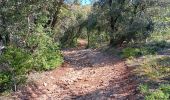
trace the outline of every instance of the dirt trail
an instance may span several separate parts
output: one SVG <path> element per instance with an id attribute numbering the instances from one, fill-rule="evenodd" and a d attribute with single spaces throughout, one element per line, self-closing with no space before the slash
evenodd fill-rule
<path id="1" fill-rule="evenodd" d="M 123 61 L 113 56 L 97 50 L 88 49 L 84 49 L 78 48 L 80 49 L 73 49 L 63 50 L 63 54 L 64 56 L 65 62 L 61 68 L 56 69 L 52 71 L 41 73 L 33 73 L 29 76 L 29 80 L 32 81 L 21 91 L 17 93 L 17 97 L 16 98 L 24 100 L 136 100 L 135 91 L 136 87 L 135 83 L 132 78 L 130 73 L 131 69 L 128 68 Z"/>

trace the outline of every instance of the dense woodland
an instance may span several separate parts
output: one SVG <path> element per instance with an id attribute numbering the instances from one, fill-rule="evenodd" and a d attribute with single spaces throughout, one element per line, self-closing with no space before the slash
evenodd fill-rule
<path id="1" fill-rule="evenodd" d="M 137 59 L 145 56 L 145 61 L 135 71 L 136 75 L 141 77 L 145 77 L 157 83 L 154 92 L 149 90 L 153 85 L 144 81 L 139 84 L 140 92 L 145 98 L 147 100 L 170 100 L 170 62 L 169 51 L 162 52 L 165 50 L 169 50 L 170 46 L 170 0 L 98 0 L 90 1 L 92 4 L 82 4 L 81 0 L 0 0 L 0 91 L 2 94 L 6 91 L 10 92 L 17 91 L 19 86 L 27 81 L 27 75 L 33 71 L 42 72 L 54 69 L 61 66 L 64 61 L 64 58 L 61 52 L 63 49 L 74 48 L 78 46 L 78 39 L 82 39 L 87 40 L 88 43 L 85 49 L 92 48 L 103 48 L 107 46 L 113 53 L 113 55 L 117 55 L 122 59 L 126 59 L 128 63 L 133 63 Z M 160 52 L 166 54 L 166 56 L 156 57 Z M 165 76 L 167 78 L 164 80 L 163 80 Z"/>

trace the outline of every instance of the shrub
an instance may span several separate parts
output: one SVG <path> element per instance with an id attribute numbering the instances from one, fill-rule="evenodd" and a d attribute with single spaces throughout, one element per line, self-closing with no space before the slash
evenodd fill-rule
<path id="1" fill-rule="evenodd" d="M 149 92 L 151 93 L 144 98 L 147 100 L 169 100 L 170 98 L 169 99 L 169 94 L 166 93 L 160 90 L 157 90 L 153 92 Z"/>
<path id="2" fill-rule="evenodd" d="M 155 40 L 147 44 L 146 45 L 146 46 L 151 47 L 157 48 L 157 50 L 160 50 L 165 48 L 168 47 L 168 43 L 164 40 L 158 41 Z"/>
<path id="3" fill-rule="evenodd" d="M 8 49 L 1 55 L 0 60 L 1 63 L 7 64 L 7 68 L 8 67 L 6 70 L 14 71 L 17 75 L 21 74 L 25 74 L 31 67 L 30 64 L 30 60 L 29 60 L 31 56 L 30 56 L 29 52 L 27 52 L 24 50 L 20 48 L 18 48 L 14 46 L 10 46 L 6 48 Z"/>
<path id="4" fill-rule="evenodd" d="M 23 83 L 25 79 L 25 74 L 29 71 L 30 71 L 31 68 L 30 63 L 30 54 L 22 49 L 18 48 L 14 46 L 9 46 L 5 52 L 1 55 L 0 59 L 0 63 L 6 65 L 4 69 L 0 71 L 1 72 L 0 77 L 0 82 L 1 92 L 4 90 L 11 89 L 16 90 L 17 83 L 18 84 Z"/>
<path id="5" fill-rule="evenodd" d="M 48 70 L 53 69 L 59 66 L 63 61 L 63 59 L 60 51 L 59 46 L 57 43 L 53 42 L 51 38 L 44 33 L 40 34 L 36 39 L 37 40 L 36 42 L 38 45 L 36 49 L 34 51 L 32 55 L 31 60 L 32 61 L 31 66 L 33 66 L 33 69 L 40 71 L 41 70 Z"/>
<path id="6" fill-rule="evenodd" d="M 149 90 L 149 88 L 147 84 L 143 84 L 139 86 L 139 88 L 142 94 L 143 93 L 147 93 Z"/>
<path id="7" fill-rule="evenodd" d="M 132 57 L 136 57 L 141 55 L 141 53 L 140 49 L 136 48 L 126 48 L 124 49 L 123 49 L 122 53 L 122 57 L 127 58 Z"/>
<path id="8" fill-rule="evenodd" d="M 53 69 L 59 66 L 63 61 L 62 57 L 60 52 L 58 51 L 57 46 L 48 46 L 42 49 L 41 47 L 36 53 L 33 54 L 32 60 L 32 64 L 30 65 L 34 66 L 34 69 L 39 71 L 40 70 L 48 70 Z"/>
<path id="9" fill-rule="evenodd" d="M 155 91 L 150 91 L 148 87 L 148 85 L 144 84 L 146 85 L 140 85 L 140 90 L 145 96 L 145 100 L 169 100 L 170 98 L 170 85 L 166 84 L 160 85 L 159 88 L 154 90 Z"/>
<path id="10" fill-rule="evenodd" d="M 170 98 L 170 85 L 168 84 L 164 85 L 160 85 L 159 88 L 151 91 L 150 89 L 149 91 L 148 85 L 146 90 L 144 87 L 146 87 L 146 85 L 142 85 L 139 87 L 143 87 L 139 89 L 141 90 L 141 92 L 145 94 L 145 100 L 169 100 Z"/>
<path id="11" fill-rule="evenodd" d="M 122 52 L 122 57 L 127 58 L 132 57 L 136 57 L 144 55 L 156 54 L 157 52 L 164 49 L 168 47 L 168 43 L 165 41 L 154 41 L 152 42 L 141 46 L 135 47 L 128 47 L 123 49 Z"/>
<path id="12" fill-rule="evenodd" d="M 1 71 L 0 74 L 0 93 L 6 90 L 12 89 L 11 88 L 11 84 L 12 80 L 10 79 L 12 79 L 12 75 L 11 72 L 6 71 L 6 72 Z"/>
<path id="13" fill-rule="evenodd" d="M 57 44 L 53 42 L 52 41 L 49 37 L 43 34 L 40 38 L 35 41 L 38 41 L 38 47 L 33 51 L 35 52 L 30 52 L 29 50 L 21 49 L 21 47 L 12 46 L 8 46 L 6 49 L 6 50 L 0 57 L 0 63 L 3 65 L 5 65 L 5 69 L 4 70 L 0 70 L 0 92 L 2 92 L 6 90 L 12 90 L 16 91 L 18 85 L 24 83 L 26 80 L 26 74 L 30 71 L 35 70 L 40 71 L 45 70 L 49 70 L 55 68 L 60 65 L 63 61 L 62 56 Z"/>

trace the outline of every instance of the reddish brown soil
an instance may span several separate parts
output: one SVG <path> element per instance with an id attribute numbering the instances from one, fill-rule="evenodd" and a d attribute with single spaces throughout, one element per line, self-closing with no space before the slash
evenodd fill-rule
<path id="1" fill-rule="evenodd" d="M 87 49 L 71 49 L 67 50 L 63 50 L 63 54 L 64 56 L 65 62 L 62 67 L 56 69 L 48 72 L 40 73 L 33 73 L 29 75 L 29 84 L 19 92 L 18 92 L 16 97 L 17 99 L 26 100 L 137 100 L 136 95 L 136 83 L 133 79 L 133 75 L 131 73 L 131 69 L 128 68 L 122 60 L 118 58 L 103 52 L 97 50 Z"/>

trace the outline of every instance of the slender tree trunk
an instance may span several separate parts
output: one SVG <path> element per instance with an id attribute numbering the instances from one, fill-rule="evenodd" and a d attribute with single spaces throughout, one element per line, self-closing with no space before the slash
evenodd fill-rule
<path id="1" fill-rule="evenodd" d="M 90 46 L 90 32 L 88 31 L 87 33 L 88 43 L 86 48 L 88 49 Z"/>

